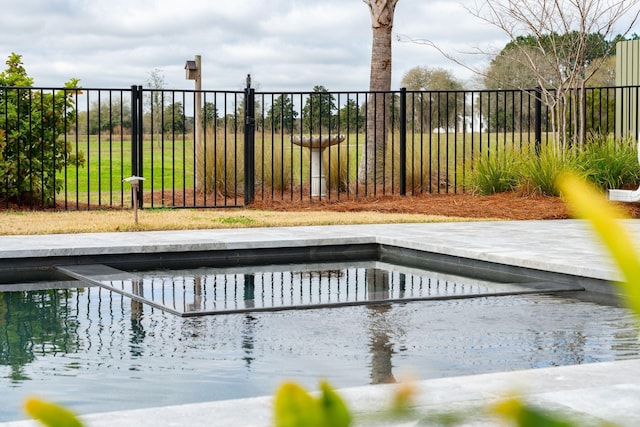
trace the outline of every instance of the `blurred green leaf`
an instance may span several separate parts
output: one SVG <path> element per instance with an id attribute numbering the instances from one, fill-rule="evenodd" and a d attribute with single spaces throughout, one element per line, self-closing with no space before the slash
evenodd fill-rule
<path id="1" fill-rule="evenodd" d="M 572 213 L 578 217 L 587 219 L 595 230 L 599 237 L 609 250 L 623 275 L 624 279 L 619 285 L 623 291 L 625 300 L 629 308 L 633 310 L 636 316 L 640 316 L 640 262 L 629 232 L 617 218 L 621 218 L 625 215 L 608 201 L 593 187 L 574 175 L 566 174 L 559 178 L 558 185 Z"/>
<path id="2" fill-rule="evenodd" d="M 321 382 L 321 395 L 316 399 L 303 388 L 295 383 L 288 382 L 281 385 L 275 396 L 275 415 L 274 419 L 276 427 L 348 427 L 351 422 L 351 416 L 343 400 L 327 382 Z"/>
<path id="3" fill-rule="evenodd" d="M 281 385 L 275 396 L 275 427 L 307 427 L 321 426 L 321 416 L 318 410 L 318 406 L 313 397 L 303 388 L 295 383 L 288 382 Z"/>
<path id="4" fill-rule="evenodd" d="M 323 426 L 342 427 L 346 427 L 350 425 L 351 421 L 351 416 L 344 401 L 338 394 L 327 382 L 324 381 L 320 384 L 322 393 L 319 402 L 320 408 L 323 415 L 324 422 Z"/>
<path id="5" fill-rule="evenodd" d="M 27 413 L 33 418 L 37 420 L 46 426 L 51 427 L 82 427 L 83 425 L 73 413 L 61 406 L 35 398 L 30 398 L 25 401 L 24 407 Z"/>
<path id="6" fill-rule="evenodd" d="M 503 401 L 494 406 L 494 411 L 499 415 L 520 427 L 577 427 L 580 425 L 573 422 L 560 415 L 553 414 L 547 411 L 527 405 L 520 398 L 512 398 Z"/>

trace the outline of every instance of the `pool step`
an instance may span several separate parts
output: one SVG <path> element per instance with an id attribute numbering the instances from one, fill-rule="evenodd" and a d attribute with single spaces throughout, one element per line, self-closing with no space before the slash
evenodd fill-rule
<path id="1" fill-rule="evenodd" d="M 181 312 L 170 307 L 156 302 L 145 297 L 138 284 L 142 278 L 136 273 L 128 272 L 120 270 L 101 264 L 89 264 L 87 265 L 56 266 L 56 270 L 78 280 L 92 285 L 96 285 L 118 293 L 137 301 L 176 315 L 181 316 Z"/>
<path id="2" fill-rule="evenodd" d="M 534 294 L 552 294 L 566 292 L 584 291 L 583 287 L 547 281 L 533 281 L 518 283 L 502 283 L 423 270 L 409 269 L 374 262 L 373 267 L 355 267 L 318 270 L 317 265 L 307 269 L 297 266 L 270 266 L 270 270 L 240 269 L 230 272 L 200 270 L 180 271 L 128 272 L 100 264 L 57 266 L 58 271 L 76 279 L 92 285 L 97 285 L 137 301 L 181 317 L 269 311 L 295 310 L 346 306 L 495 297 Z"/>

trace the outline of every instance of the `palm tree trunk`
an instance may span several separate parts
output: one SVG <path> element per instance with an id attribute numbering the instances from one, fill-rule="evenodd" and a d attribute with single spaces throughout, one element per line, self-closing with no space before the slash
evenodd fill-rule
<path id="1" fill-rule="evenodd" d="M 367 128 L 366 147 L 360 162 L 358 176 L 361 184 L 374 184 L 382 182 L 384 178 L 384 165 L 389 119 L 392 55 L 391 43 L 394 9 L 398 0 L 363 0 L 369 7 L 371 12 L 373 36 L 370 81 L 370 93 L 367 105 Z"/>

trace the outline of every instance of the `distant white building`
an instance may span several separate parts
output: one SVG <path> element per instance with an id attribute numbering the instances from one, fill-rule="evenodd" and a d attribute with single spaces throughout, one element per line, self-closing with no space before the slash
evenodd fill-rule
<path id="1" fill-rule="evenodd" d="M 476 113 L 472 116 L 468 115 L 464 116 L 458 116 L 457 131 L 459 132 L 472 133 L 487 132 L 487 127 L 486 122 L 481 115 Z"/>

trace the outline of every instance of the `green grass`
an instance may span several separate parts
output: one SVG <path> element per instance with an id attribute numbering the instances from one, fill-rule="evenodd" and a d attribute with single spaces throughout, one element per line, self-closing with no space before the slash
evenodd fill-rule
<path id="1" fill-rule="evenodd" d="M 407 135 L 407 178 L 409 191 L 440 191 L 444 186 L 462 188 L 467 173 L 471 173 L 478 160 L 505 152 L 531 149 L 533 137 L 530 133 L 416 133 Z M 74 152 L 82 152 L 86 164 L 78 168 L 71 165 L 57 175 L 67 183 L 61 197 L 66 193 L 71 200 L 78 199 L 93 203 L 111 204 L 126 203 L 130 200 L 130 186 L 121 180 L 132 175 L 130 136 L 119 135 L 66 136 Z M 266 191 L 284 192 L 298 185 L 308 186 L 311 178 L 309 153 L 308 149 L 292 144 L 290 136 L 258 131 L 255 136 L 256 158 L 256 184 Z M 159 145 L 157 135 L 147 137 L 144 142 L 142 175 L 146 178 L 144 189 L 180 191 L 194 188 L 196 167 L 192 135 L 186 134 L 172 138 L 166 135 Z M 347 191 L 350 184 L 356 183 L 359 163 L 365 149 L 365 134 L 348 134 L 345 142 L 324 151 L 325 174 L 331 191 Z M 208 173 L 215 169 L 217 183 L 226 182 L 242 188 L 243 152 L 243 135 L 206 134 L 208 144 L 217 144 L 217 150 L 226 143 L 226 155 L 236 154 L 238 158 L 225 163 L 208 161 L 207 165 L 216 164 Z M 398 133 L 389 136 L 385 161 L 384 192 L 398 189 L 399 153 L 400 137 Z M 215 188 L 208 180 L 207 189 Z"/>
<path id="2" fill-rule="evenodd" d="M 84 164 L 79 167 L 68 165 L 66 169 L 58 173 L 58 179 L 64 179 L 66 192 L 70 195 L 79 195 L 81 199 L 88 199 L 94 202 L 101 200 L 106 201 L 112 199 L 119 201 L 124 194 L 124 200 L 130 200 L 130 186 L 122 180 L 132 175 L 131 144 L 129 140 L 111 140 L 95 135 L 88 138 L 79 135 L 77 143 L 72 144 L 74 152 L 81 152 L 85 160 Z M 164 146 L 159 147 L 148 139 L 144 141 L 142 177 L 145 177 L 144 187 L 155 190 L 168 189 L 181 189 L 193 183 L 194 176 L 192 140 L 166 140 Z"/>
<path id="3" fill-rule="evenodd" d="M 232 225 L 250 225 L 255 223 L 256 221 L 253 219 L 246 216 L 245 216 L 239 215 L 241 216 L 236 216 L 222 217 L 218 219 L 217 220 L 217 221 L 223 224 Z"/>

